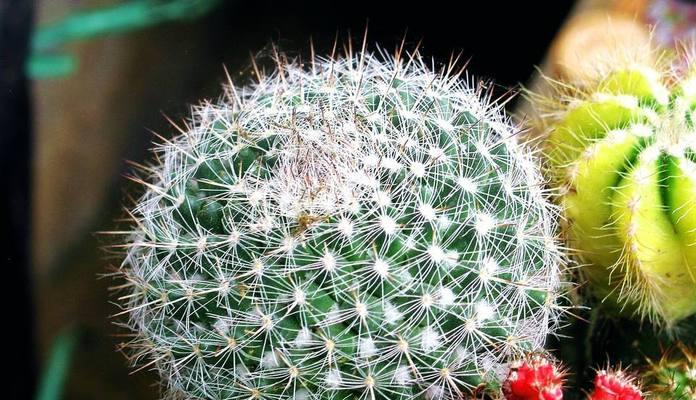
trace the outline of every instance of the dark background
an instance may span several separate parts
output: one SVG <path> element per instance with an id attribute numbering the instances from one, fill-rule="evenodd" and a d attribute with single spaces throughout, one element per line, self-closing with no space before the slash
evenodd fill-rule
<path id="1" fill-rule="evenodd" d="M 573 1 L 532 2 L 466 1 L 453 2 L 423 1 L 406 2 L 352 1 L 228 1 L 208 15 L 196 20 L 173 22 L 126 35 L 112 35 L 69 46 L 81 65 L 70 77 L 33 82 L 22 75 L 30 25 L 35 18 L 41 25 L 76 9 L 107 5 L 109 1 L 0 0 L 0 174 L 2 181 L 1 228 L 3 327 L 9 338 L 4 339 L 6 366 L 11 369 L 2 398 L 31 399 L 37 374 L 50 351 L 54 336 L 69 329 L 80 333 L 65 391 L 65 399 L 155 399 L 158 394 L 154 372 L 141 372 L 130 377 L 124 358 L 113 350 L 119 341 L 110 316 L 116 309 L 109 304 L 108 281 L 97 277 L 116 261 L 106 258 L 98 246 L 104 241 L 92 233 L 110 228 L 120 213 L 127 159 L 141 161 L 146 158 L 152 129 L 167 136 L 173 134 L 160 112 L 178 119 L 186 117 L 188 104 L 219 96 L 224 64 L 232 72 L 249 70 L 250 55 L 269 50 L 271 42 L 292 55 L 308 55 L 310 36 L 319 55 L 330 51 L 336 36 L 341 44 L 351 36 L 359 44 L 366 26 L 371 50 L 375 43 L 392 50 L 405 36 L 408 49 L 422 40 L 421 52 L 443 63 L 459 52 L 473 76 L 495 80 L 500 95 L 526 81 L 543 58 L 548 46 L 572 6 Z"/>

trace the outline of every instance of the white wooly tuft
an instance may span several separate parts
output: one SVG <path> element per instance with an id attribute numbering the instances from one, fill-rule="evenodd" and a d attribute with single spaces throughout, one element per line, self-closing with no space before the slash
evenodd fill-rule
<path id="1" fill-rule="evenodd" d="M 196 106 L 182 134 L 156 147 L 154 164 L 141 169 L 145 192 L 128 212 L 133 221 L 120 274 L 127 282 L 124 296 L 118 299 L 136 336 L 129 344 L 136 364 L 157 367 L 172 398 L 237 399 L 357 398 L 388 399 L 459 398 L 485 383 L 494 388 L 499 377 L 491 373 L 522 352 L 538 350 L 559 321 L 563 260 L 555 239 L 557 211 L 546 200 L 534 157 L 515 141 L 515 129 L 501 112 L 501 106 L 448 67 L 438 74 L 417 53 L 392 55 L 363 52 L 336 59 L 314 58 L 308 66 L 286 61 L 254 85 L 227 88 L 221 101 Z"/>

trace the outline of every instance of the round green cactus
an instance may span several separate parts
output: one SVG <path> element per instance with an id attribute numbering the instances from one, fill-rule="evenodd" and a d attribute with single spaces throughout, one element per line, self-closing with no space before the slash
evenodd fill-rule
<path id="1" fill-rule="evenodd" d="M 590 285 L 598 296 L 617 307 L 670 327 L 680 320 L 696 312 L 696 183 L 696 131 L 694 126 L 696 101 L 696 75 L 691 72 L 676 74 L 674 70 L 661 67 L 625 64 L 606 74 L 601 82 L 587 83 L 582 89 L 564 86 L 566 93 L 554 107 L 554 112 L 543 117 L 550 130 L 545 149 L 548 162 L 548 173 L 557 189 L 566 218 L 569 246 L 577 251 Z"/>
<path id="2" fill-rule="evenodd" d="M 515 130 L 496 103 L 455 74 L 436 73 L 415 53 L 405 58 L 363 52 L 337 59 L 314 58 L 308 65 L 281 61 L 274 72 L 245 87 L 226 86 L 223 99 L 195 107 L 182 134 L 155 147 L 155 162 L 140 169 L 145 192 L 128 211 L 133 220 L 126 244 L 127 254 L 118 274 L 126 281 L 119 303 L 135 336 L 127 345 L 136 363 L 158 369 L 170 397 L 199 399 L 457 399 L 475 391 L 497 388 L 508 361 L 527 351 L 539 349 L 558 320 L 562 256 L 555 239 L 557 210 L 545 200 L 544 183 L 531 154 L 515 141 Z"/>
<path id="3" fill-rule="evenodd" d="M 645 380 L 652 397 L 657 400 L 693 400 L 696 396 L 696 354 L 683 345 L 676 346 L 676 348 L 664 355 L 660 361 L 651 363 L 650 367 L 645 374 Z"/>

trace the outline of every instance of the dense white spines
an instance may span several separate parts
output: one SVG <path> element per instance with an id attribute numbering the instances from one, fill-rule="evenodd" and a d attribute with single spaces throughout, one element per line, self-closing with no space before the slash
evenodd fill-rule
<path id="1" fill-rule="evenodd" d="M 514 141 L 514 129 L 492 104 L 457 76 L 433 73 L 418 55 L 406 58 L 363 53 L 337 60 L 315 59 L 309 69 L 288 62 L 254 86 L 228 87 L 224 100 L 195 107 L 186 132 L 156 148 L 158 163 L 144 170 L 146 191 L 130 212 L 134 221 L 121 271 L 130 290 L 120 301 L 137 336 L 130 344 L 136 362 L 157 367 L 173 397 L 217 399 L 257 398 L 368 399 L 457 398 L 483 382 L 496 383 L 490 372 L 519 352 L 540 347 L 557 321 L 561 255 L 554 239 L 556 211 L 545 200 L 533 158 Z"/>

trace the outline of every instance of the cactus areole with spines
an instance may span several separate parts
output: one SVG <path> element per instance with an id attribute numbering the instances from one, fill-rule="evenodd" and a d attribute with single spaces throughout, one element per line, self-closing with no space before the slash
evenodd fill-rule
<path id="1" fill-rule="evenodd" d="M 339 58 L 314 58 L 308 65 L 279 61 L 276 70 L 245 87 L 226 86 L 223 99 L 198 105 L 180 135 L 155 147 L 156 162 L 139 172 L 146 191 L 129 211 L 133 221 L 119 275 L 127 281 L 120 304 L 135 335 L 127 345 L 136 364 L 155 367 L 163 378 L 166 397 L 198 399 L 456 399 L 480 390 L 498 390 L 509 360 L 539 348 L 558 321 L 562 257 L 554 237 L 557 212 L 545 199 L 544 184 L 533 157 L 515 141 L 515 131 L 496 103 L 449 68 L 435 73 L 417 53 L 393 56 L 365 51 Z"/>
<path id="2" fill-rule="evenodd" d="M 672 328 L 679 321 L 696 312 L 696 126 L 696 72 L 690 64 L 686 71 L 678 72 L 670 66 L 625 64 L 604 75 L 601 81 L 586 85 L 585 89 L 564 88 L 570 94 L 555 105 L 554 113 L 546 116 L 550 132 L 545 149 L 549 164 L 549 173 L 559 193 L 568 224 L 569 247 L 576 249 L 590 283 L 597 295 L 616 308 L 652 321 L 661 327 Z M 665 65 L 670 60 L 664 57 L 657 57 Z"/>
<path id="3" fill-rule="evenodd" d="M 657 362 L 650 362 L 650 366 L 644 376 L 653 399 L 658 400 L 691 400 L 696 399 L 696 354 L 685 345 L 679 344 L 677 347 L 668 352 Z"/>

